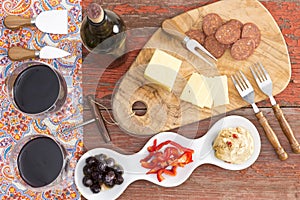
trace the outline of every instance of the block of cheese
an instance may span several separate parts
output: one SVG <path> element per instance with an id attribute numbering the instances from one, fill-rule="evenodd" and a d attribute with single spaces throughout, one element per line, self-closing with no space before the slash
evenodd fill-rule
<path id="1" fill-rule="evenodd" d="M 144 73 L 145 78 L 152 82 L 156 83 L 165 88 L 169 91 L 171 91 L 175 82 L 178 72 L 182 63 L 182 61 L 174 57 L 163 51 L 156 49 Z"/>
<path id="2" fill-rule="evenodd" d="M 216 107 L 222 105 L 229 104 L 228 89 L 227 76 L 225 75 L 221 76 L 211 77 L 206 77 L 206 81 L 208 85 L 211 92 L 212 97 L 213 101 L 213 106 Z"/>
<path id="3" fill-rule="evenodd" d="M 197 73 L 193 73 L 189 79 L 180 97 L 180 99 L 191 103 L 202 108 L 204 107 L 211 108 L 212 104 L 212 96 L 209 89 L 207 82 L 206 84 L 206 79 L 204 76 Z"/>

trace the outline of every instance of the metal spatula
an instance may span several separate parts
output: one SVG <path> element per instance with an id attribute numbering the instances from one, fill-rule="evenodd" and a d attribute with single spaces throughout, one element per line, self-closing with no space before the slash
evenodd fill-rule
<path id="1" fill-rule="evenodd" d="M 203 60 L 211 66 L 215 66 L 215 62 L 218 60 L 200 44 L 195 40 L 189 38 L 175 21 L 171 19 L 167 19 L 169 20 L 165 20 L 162 25 L 162 29 L 167 33 L 173 36 L 184 44 L 186 48 L 201 59 Z M 199 50 L 208 56 L 210 59 L 205 58 L 204 56 L 200 54 L 197 50 Z"/>

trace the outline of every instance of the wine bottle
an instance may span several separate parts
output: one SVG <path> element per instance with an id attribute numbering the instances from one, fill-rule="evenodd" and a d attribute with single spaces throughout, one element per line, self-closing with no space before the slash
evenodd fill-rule
<path id="1" fill-rule="evenodd" d="M 102 8 L 99 4 L 95 3 L 91 3 L 87 8 L 86 15 L 83 20 L 80 30 L 81 39 L 86 49 L 91 52 L 111 56 L 113 60 L 120 58 L 125 54 L 126 50 L 126 34 L 125 32 L 126 28 L 123 20 L 117 14 L 112 11 Z"/>

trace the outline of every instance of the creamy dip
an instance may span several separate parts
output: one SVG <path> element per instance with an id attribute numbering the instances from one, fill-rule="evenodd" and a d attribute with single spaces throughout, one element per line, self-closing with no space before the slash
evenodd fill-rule
<path id="1" fill-rule="evenodd" d="M 248 130 L 245 129 L 241 127 L 237 127 L 235 128 L 229 128 L 221 130 L 214 142 L 213 147 L 215 151 L 215 156 L 220 159 L 227 162 L 235 164 L 240 164 L 244 162 L 250 158 L 254 151 L 254 142 L 252 137 Z"/>

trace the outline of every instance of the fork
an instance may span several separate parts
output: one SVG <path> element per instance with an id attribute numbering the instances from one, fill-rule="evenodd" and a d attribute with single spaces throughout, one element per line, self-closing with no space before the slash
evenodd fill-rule
<path id="1" fill-rule="evenodd" d="M 259 122 L 263 128 L 266 135 L 266 136 L 272 145 L 276 152 L 280 160 L 285 160 L 289 157 L 285 151 L 281 145 L 276 135 L 269 124 L 267 120 L 263 114 L 256 105 L 254 100 L 255 96 L 254 90 L 252 86 L 244 74 L 240 71 L 239 72 L 231 76 L 231 78 L 237 90 L 240 95 L 246 102 L 250 103 L 252 107 Z"/>
<path id="2" fill-rule="evenodd" d="M 294 134 L 281 109 L 279 105 L 280 104 L 277 104 L 272 94 L 272 81 L 269 74 L 268 73 L 260 62 L 258 62 L 251 66 L 250 69 L 255 80 L 258 86 L 264 94 L 266 94 L 269 98 L 272 105 L 272 108 L 275 115 L 283 131 L 290 143 L 292 148 L 293 152 L 299 154 L 300 152 L 300 146 L 294 135 Z"/>

